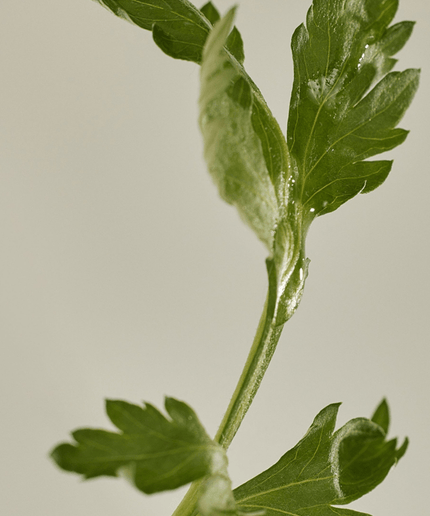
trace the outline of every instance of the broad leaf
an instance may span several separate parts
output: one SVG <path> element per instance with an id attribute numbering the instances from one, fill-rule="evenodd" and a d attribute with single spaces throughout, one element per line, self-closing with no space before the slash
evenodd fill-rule
<path id="1" fill-rule="evenodd" d="M 219 12 L 210 1 L 204 5 L 200 11 L 187 0 L 152 0 L 144 2 L 140 0 L 95 0 L 118 16 L 131 22 L 146 30 L 152 30 L 155 42 L 165 53 L 172 57 L 201 63 L 205 43 L 213 25 L 220 19 Z M 224 43 L 228 51 L 231 64 L 238 74 L 244 78 L 252 92 L 252 121 L 255 133 L 260 141 L 266 165 L 275 188 L 277 196 L 285 200 L 286 190 L 286 177 L 290 166 L 285 138 L 257 87 L 245 72 L 242 65 L 244 58 L 243 42 L 238 30 L 235 26 L 226 38 Z"/>
<path id="2" fill-rule="evenodd" d="M 367 516 L 352 510 L 332 507 L 346 504 L 359 498 L 373 489 L 384 480 L 390 469 L 405 453 L 407 446 L 407 439 L 400 448 L 396 449 L 396 440 L 386 441 L 386 431 L 374 421 L 363 418 L 353 419 L 336 432 L 334 430 L 339 403 L 328 406 L 319 413 L 304 438 L 292 449 L 283 456 L 278 463 L 234 491 L 238 509 L 245 511 L 266 510 L 266 516 L 278 516 L 284 514 L 295 516 L 332 516 L 336 514 L 340 516 Z M 379 414 L 376 419 L 382 418 L 388 424 L 388 408 L 384 401 L 375 414 Z"/>
<path id="3" fill-rule="evenodd" d="M 303 206 L 305 220 L 309 221 L 315 217 L 332 211 L 360 192 L 365 193 L 374 189 L 384 181 L 391 169 L 392 161 L 362 161 L 377 154 L 391 149 L 403 142 L 407 134 L 403 129 L 394 129 L 409 105 L 417 88 L 419 71 L 411 70 L 387 74 L 370 93 L 366 93 L 374 82 L 388 73 L 395 63 L 391 56 L 401 49 L 411 34 L 413 23 L 404 22 L 388 28 L 398 7 L 398 0 L 314 0 L 307 17 L 307 23 L 298 27 L 293 36 L 292 43 L 295 76 L 291 100 L 288 127 L 288 145 L 295 162 L 295 197 Z"/>
<path id="4" fill-rule="evenodd" d="M 95 0 L 117 15 L 147 30 L 152 30 L 154 41 L 165 53 L 174 58 L 183 59 L 201 63 L 205 44 L 212 25 L 220 20 L 219 12 L 210 1 L 199 11 L 187 0 L 152 0 L 148 3 L 137 0 Z M 251 150 L 251 154 L 242 158 L 251 163 L 255 156 L 260 160 L 260 147 L 277 198 L 284 204 L 287 198 L 286 180 L 290 166 L 290 162 L 285 138 L 257 87 L 243 69 L 244 54 L 242 37 L 234 26 L 229 34 L 223 34 L 223 45 L 227 51 L 225 55 L 221 52 L 219 65 L 228 61 L 235 72 L 231 76 L 231 80 L 238 80 L 237 85 L 231 87 L 231 96 L 239 103 L 245 103 L 251 117 L 252 129 L 246 133 L 256 142 L 255 150 L 249 140 L 243 148 L 236 146 L 235 155 Z M 221 196 L 238 207 L 241 214 L 272 252 L 270 235 L 274 230 L 275 224 L 271 213 L 267 215 L 268 209 L 272 212 L 277 210 L 270 199 L 265 199 L 265 193 L 257 190 L 238 203 L 221 188 Z M 238 119 L 234 119 L 237 112 L 233 111 L 225 121 L 231 126 L 226 130 L 231 130 L 232 125 L 241 127 L 243 111 L 239 113 Z M 224 141 L 223 146 L 215 148 L 217 153 L 224 154 L 224 146 L 234 146 L 233 142 Z M 207 80 L 207 89 L 216 90 L 217 84 L 209 85 Z M 223 166 L 229 167 L 230 163 L 227 159 Z M 257 163 L 256 168 L 260 167 L 262 163 Z M 263 205 L 269 201 L 270 206 Z M 257 207 L 258 214 L 253 208 Z"/>
<path id="5" fill-rule="evenodd" d="M 232 19 L 221 21 L 217 8 L 209 1 L 200 11 L 187 0 L 97 0 L 116 14 L 152 32 L 155 41 L 169 56 L 201 63 L 205 52 L 202 74 L 201 125 L 205 140 L 205 154 L 212 174 L 224 199 L 237 207 L 241 215 L 266 245 L 270 253 L 268 267 L 272 288 L 272 305 L 277 305 L 276 326 L 282 325 L 294 312 L 299 302 L 307 270 L 304 247 L 307 229 L 314 217 L 332 211 L 359 192 L 370 192 L 384 181 L 393 165 L 391 161 L 364 161 L 376 154 L 393 148 L 405 139 L 407 131 L 395 128 L 410 102 L 418 84 L 418 70 L 389 73 L 395 62 L 392 56 L 402 48 L 411 34 L 413 22 L 403 22 L 389 27 L 398 6 L 398 0 L 314 0 L 307 17 L 307 23 L 296 30 L 292 42 L 295 74 L 288 125 L 289 152 L 285 139 L 258 89 L 243 68 L 243 42 L 236 28 L 231 31 Z M 224 25 L 214 29 L 210 46 L 207 41 L 213 24 Z M 369 94 L 372 83 L 383 78 Z"/>
<path id="6" fill-rule="evenodd" d="M 183 402 L 170 398 L 165 399 L 165 408 L 171 419 L 167 418 L 151 405 L 147 404 L 143 407 L 117 400 L 106 400 L 106 411 L 111 421 L 119 429 L 119 433 L 96 429 L 81 429 L 72 433 L 75 443 L 62 443 L 51 452 L 52 459 L 63 469 L 83 475 L 85 479 L 103 476 L 125 476 L 140 490 L 148 494 L 173 489 L 202 478 L 202 486 L 198 505 L 201 516 L 237 515 L 236 506 L 227 469 L 228 462 L 224 448 L 209 438 L 193 410 Z"/>
<path id="7" fill-rule="evenodd" d="M 125 474 L 131 479 L 138 489 L 146 493 L 152 493 L 176 488 L 211 473 L 215 465 L 223 461 L 224 451 L 209 438 L 193 410 L 184 403 L 172 398 L 166 398 L 165 403 L 166 410 L 171 419 L 167 419 L 152 405 L 146 404 L 144 408 L 123 401 L 109 400 L 105 404 L 108 416 L 120 431 L 119 433 L 95 429 L 81 429 L 73 432 L 74 444 L 62 443 L 53 450 L 52 457 L 62 469 L 83 475 L 86 479 L 102 476 L 116 476 L 120 473 Z"/>
<path id="8" fill-rule="evenodd" d="M 295 311 L 299 303 L 307 272 L 307 261 L 304 255 L 304 233 L 300 225 L 301 206 L 296 202 L 288 202 L 290 193 L 286 176 L 290 169 L 289 158 L 284 139 L 273 122 L 270 113 L 259 100 L 259 94 L 248 77 L 232 61 L 225 49 L 225 42 L 233 21 L 234 8 L 216 24 L 205 45 L 201 68 L 200 125 L 204 139 L 204 154 L 210 172 L 223 199 L 236 207 L 243 218 L 266 245 L 271 255 L 267 262 L 269 278 L 269 292 L 266 316 L 267 322 L 262 334 L 262 340 L 271 332 L 273 344 L 279 334 L 279 328 Z"/>
<path id="9" fill-rule="evenodd" d="M 254 230 L 270 250 L 272 246 L 272 233 L 278 214 L 276 195 L 266 164 L 260 141 L 254 130 L 252 119 L 253 92 L 247 80 L 234 67 L 224 48 L 234 17 L 233 9 L 223 19 L 218 22 L 211 33 L 205 46 L 201 69 L 200 125 L 204 138 L 204 154 L 210 172 L 223 198 L 228 202 L 235 205 L 244 219 Z"/>

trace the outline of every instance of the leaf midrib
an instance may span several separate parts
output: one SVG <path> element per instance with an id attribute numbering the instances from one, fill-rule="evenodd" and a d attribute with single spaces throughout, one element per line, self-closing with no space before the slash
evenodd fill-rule
<path id="1" fill-rule="evenodd" d="M 281 491 L 296 486 L 311 483 L 324 481 L 334 479 L 333 475 L 329 475 L 331 476 L 316 478 L 308 479 L 297 482 L 292 482 L 288 484 L 270 489 L 253 494 L 244 498 L 240 498 L 236 501 L 239 503 L 275 492 Z"/>

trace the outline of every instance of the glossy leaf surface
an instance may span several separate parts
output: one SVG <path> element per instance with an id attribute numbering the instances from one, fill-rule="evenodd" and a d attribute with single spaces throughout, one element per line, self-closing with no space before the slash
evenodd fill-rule
<path id="1" fill-rule="evenodd" d="M 363 160 L 393 148 L 405 140 L 407 131 L 395 128 L 409 105 L 417 88 L 419 72 L 415 70 L 387 74 L 373 90 L 367 93 L 372 84 L 388 73 L 396 62 L 390 57 L 401 49 L 411 34 L 413 23 L 404 22 L 388 28 L 398 7 L 398 0 L 314 0 L 308 12 L 306 25 L 300 25 L 293 35 L 292 44 L 295 77 L 291 99 L 288 126 L 288 145 L 295 162 L 296 197 L 302 204 L 305 218 L 310 220 L 316 216 L 332 211 L 357 194 L 372 191 L 384 181 L 391 169 L 392 161 L 367 162 Z"/>
<path id="2" fill-rule="evenodd" d="M 364 516 L 354 511 L 333 506 L 343 505 L 359 498 L 373 489 L 384 480 L 390 469 L 405 453 L 407 446 L 407 439 L 400 448 L 396 448 L 396 439 L 386 441 L 386 431 L 374 421 L 363 418 L 353 419 L 336 432 L 334 430 L 339 403 L 328 406 L 319 413 L 305 436 L 297 445 L 283 456 L 278 463 L 234 491 L 238 509 L 245 511 L 265 510 L 267 516 L 278 516 L 282 514 L 302 516 L 332 516 L 336 514 L 340 516 Z M 387 422 L 388 407 L 384 401 L 374 414 L 383 415 L 382 419 Z"/>
<path id="3" fill-rule="evenodd" d="M 144 3 L 139 0 L 95 0 L 118 16 L 133 23 L 146 30 L 152 30 L 154 41 L 165 53 L 174 58 L 192 61 L 201 64 L 204 46 L 213 25 L 220 19 L 220 14 L 212 2 L 208 2 L 199 10 L 187 0 L 153 0 Z M 224 43 L 228 51 L 232 66 L 247 82 L 253 93 L 252 120 L 255 132 L 259 139 L 262 146 L 267 168 L 278 193 L 285 188 L 285 177 L 287 173 L 288 164 L 286 142 L 278 124 L 269 109 L 256 85 L 249 77 L 243 68 L 244 54 L 242 38 L 237 28 L 234 26 Z"/>
<path id="4" fill-rule="evenodd" d="M 150 493 L 177 488 L 212 472 L 214 457 L 224 453 L 207 435 L 193 410 L 186 404 L 172 398 L 166 398 L 165 407 L 171 419 L 168 419 L 149 403 L 142 407 L 122 401 L 110 400 L 106 401 L 106 410 L 110 419 L 121 432 L 117 433 L 96 429 L 81 429 L 73 432 L 74 444 L 62 443 L 53 450 L 52 457 L 62 469 L 83 475 L 86 479 L 102 476 L 116 476 L 120 472 L 131 478 L 136 487 L 146 493 Z"/>
<path id="5" fill-rule="evenodd" d="M 200 125 L 204 139 L 204 154 L 210 172 L 224 200 L 236 206 L 243 218 L 254 230 L 263 242 L 271 249 L 272 232 L 278 213 L 275 191 L 269 175 L 261 145 L 252 123 L 252 115 L 253 93 L 248 82 L 233 66 L 224 48 L 234 17 L 233 9 L 223 19 L 218 22 L 209 37 L 205 47 L 201 69 Z"/>
<path id="6" fill-rule="evenodd" d="M 223 199 L 237 208 L 240 214 L 265 244 L 271 255 L 268 262 L 269 288 L 268 321 L 276 319 L 276 325 L 281 325 L 292 315 L 298 304 L 306 275 L 307 263 L 303 254 L 303 233 L 300 228 L 300 206 L 292 202 L 288 203 L 289 192 L 286 177 L 289 170 L 289 159 L 285 140 L 271 123 L 270 114 L 258 101 L 258 93 L 247 76 L 233 64 L 224 47 L 233 19 L 235 10 L 231 10 L 225 17 L 217 22 L 205 46 L 201 70 L 200 125 L 204 140 L 204 154 L 210 172 Z"/>

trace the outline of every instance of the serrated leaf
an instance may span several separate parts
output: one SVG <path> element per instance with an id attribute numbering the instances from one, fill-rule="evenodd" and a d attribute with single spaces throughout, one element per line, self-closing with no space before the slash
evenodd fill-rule
<path id="1" fill-rule="evenodd" d="M 99 0 L 115 12 L 147 29 L 153 27 L 154 40 L 169 55 L 202 63 L 202 89 L 200 101 L 200 123 L 204 138 L 205 156 L 211 173 L 222 197 L 237 208 L 242 217 L 270 250 L 266 261 L 269 280 L 269 292 L 253 348 L 256 354 L 252 360 L 262 366 L 258 375 L 246 376 L 240 386 L 247 391 L 246 401 L 240 405 L 241 418 L 246 412 L 276 347 L 283 325 L 294 313 L 300 302 L 308 269 L 305 248 L 307 230 L 314 217 L 334 210 L 356 194 L 372 191 L 385 180 L 392 166 L 392 161 L 364 161 L 374 155 L 392 148 L 403 141 L 407 133 L 395 127 L 412 99 L 418 83 L 418 70 L 387 74 L 396 62 L 392 57 L 405 43 L 411 34 L 413 23 L 405 22 L 389 27 L 397 8 L 398 0 L 315 0 L 308 14 L 307 26 L 301 25 L 294 34 L 292 43 L 294 58 L 295 74 L 288 126 L 289 151 L 286 140 L 257 87 L 242 67 L 242 44 L 237 45 L 235 30 L 229 33 L 233 16 L 231 11 L 223 20 L 210 2 L 199 11 L 186 0 L 151 0 L 151 4 L 130 0 Z M 236 419 L 227 423 L 228 430 L 221 432 L 220 442 L 229 445 L 241 421 Z M 382 77 L 381 82 L 369 93 L 370 87 Z"/>
<path id="2" fill-rule="evenodd" d="M 95 0 L 118 16 L 129 21 L 146 30 L 152 30 L 154 25 L 158 28 L 154 40 L 166 54 L 172 57 L 200 63 L 204 44 L 212 26 L 198 9 L 187 0 L 171 0 L 167 2 L 163 0 L 152 0 L 143 2 L 139 0 Z"/>
<path id="3" fill-rule="evenodd" d="M 306 26 L 302 25 L 295 31 L 292 41 L 295 74 L 288 126 L 288 144 L 296 165 L 296 198 L 302 203 L 305 218 L 309 221 L 315 217 L 332 211 L 357 194 L 371 191 L 384 181 L 392 167 L 390 161 L 368 162 L 363 160 L 391 149 L 403 142 L 407 134 L 403 129 L 394 129 L 409 105 L 417 88 L 419 71 L 410 70 L 388 74 L 370 93 L 366 94 L 373 82 L 386 74 L 395 63 L 391 56 L 403 47 L 412 32 L 413 23 L 404 22 L 388 28 L 398 7 L 398 0 L 314 0 L 308 13 Z"/>
<path id="4" fill-rule="evenodd" d="M 224 448 L 209 438 L 193 410 L 185 403 L 172 398 L 165 398 L 165 407 L 170 419 L 168 419 L 153 406 L 147 403 L 143 407 L 118 400 L 106 400 L 106 410 L 110 419 L 120 432 L 112 432 L 96 429 L 79 429 L 71 434 L 76 442 L 59 444 L 50 455 L 61 469 L 81 474 L 86 479 L 104 476 L 123 476 L 132 482 L 138 489 L 147 494 L 174 489 L 190 482 L 200 479 L 201 485 L 198 502 L 198 508 L 200 516 L 239 516 L 232 491 L 231 482 L 227 471 L 228 461 Z"/>
<path id="5" fill-rule="evenodd" d="M 405 452 L 407 441 L 397 450 L 395 440 L 386 441 L 385 430 L 373 421 L 363 418 L 353 419 L 336 432 L 334 430 L 339 403 L 328 406 L 319 413 L 305 436 L 297 445 L 283 456 L 279 462 L 261 474 L 234 490 L 238 510 L 249 510 L 264 509 L 267 516 L 277 516 L 282 513 L 297 516 L 333 516 L 334 512 L 340 516 L 364 516 L 362 513 L 332 506 L 344 505 L 363 496 L 383 481 L 391 468 Z"/>
<path id="6" fill-rule="evenodd" d="M 169 56 L 201 63 L 204 46 L 213 23 L 219 21 L 219 13 L 211 2 L 204 5 L 200 11 L 187 0 L 153 0 L 149 3 L 138 0 L 95 0 L 119 16 L 147 30 L 152 30 L 155 43 Z M 286 188 L 286 178 L 289 172 L 290 164 L 286 140 L 257 87 L 246 73 L 242 66 L 244 57 L 242 37 L 235 26 L 224 40 L 224 45 L 229 52 L 228 59 L 238 81 L 229 91 L 238 104 L 250 103 L 252 127 L 248 134 L 257 139 L 256 159 L 260 160 L 260 147 L 263 152 L 263 158 L 277 197 L 285 202 L 288 195 Z M 268 245 L 271 239 L 268 235 L 274 231 L 272 216 L 268 216 L 269 223 L 259 227 L 257 231 L 258 236 Z M 259 207 L 256 215 L 250 205 L 239 211 L 243 217 L 246 210 L 245 220 L 249 222 L 249 218 L 265 219 L 266 206 Z M 239 125 L 243 121 L 239 118 L 229 124 Z M 258 199 L 249 199 L 257 207 Z M 243 158 L 249 161 L 254 157 L 250 155 Z M 225 192 L 221 189 L 221 195 L 226 198 Z M 246 82 L 241 84 L 240 77 Z M 261 194 L 257 191 L 254 198 Z M 257 169 L 261 163 L 257 163 Z M 241 204 L 245 207 L 245 201 Z"/>
<path id="7" fill-rule="evenodd" d="M 193 410 L 183 402 L 167 397 L 164 404 L 171 419 L 167 418 L 151 405 L 147 404 L 143 407 L 117 400 L 106 400 L 106 410 L 110 419 L 121 432 L 117 433 L 96 429 L 77 429 L 72 435 L 75 441 L 73 444 L 65 443 L 59 445 L 52 452 L 52 458 L 62 469 L 81 474 L 87 479 L 102 476 L 116 476 L 120 473 L 129 477 L 138 489 L 148 494 L 165 490 L 174 489 L 211 473 L 214 467 L 224 455 L 223 449 L 209 438 Z"/>
<path id="8" fill-rule="evenodd" d="M 164 53 L 174 58 L 200 63 L 205 42 L 213 24 L 220 18 L 219 13 L 210 1 L 199 10 L 187 0 L 152 0 L 144 2 L 140 0 L 94 0 L 111 11 L 116 15 L 146 30 L 152 30 L 154 41 Z M 228 48 L 238 61 L 242 63 L 244 59 L 243 44 L 239 31 L 235 27 L 227 43 Z"/>
<path id="9" fill-rule="evenodd" d="M 224 18 L 217 23 L 210 35 L 205 46 L 201 69 L 201 93 L 199 102 L 200 110 L 200 125 L 204 140 L 204 154 L 210 172 L 224 200 L 236 206 L 243 219 L 250 225 L 270 250 L 272 246 L 272 233 L 278 214 L 276 195 L 267 167 L 260 141 L 253 127 L 252 116 L 253 93 L 249 82 L 234 67 L 224 48 L 234 17 L 234 8 Z"/>

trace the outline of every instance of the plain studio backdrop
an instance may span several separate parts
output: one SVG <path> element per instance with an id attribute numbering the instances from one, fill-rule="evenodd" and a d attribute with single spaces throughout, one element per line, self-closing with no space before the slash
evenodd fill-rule
<path id="1" fill-rule="evenodd" d="M 181 399 L 193 406 L 211 436 L 215 433 L 241 371 L 259 319 L 266 292 L 265 249 L 233 209 L 220 200 L 202 159 L 202 142 L 197 123 L 199 66 L 166 57 L 152 42 L 151 34 L 123 21 L 89 0 L 3 1 L 0 32 L 1 97 L 0 102 L 0 227 L 1 449 L 0 508 L 4 516 L 170 516 L 186 489 L 145 497 L 121 479 L 99 479 L 83 482 L 75 475 L 62 472 L 48 459 L 49 450 L 81 426 L 112 428 L 104 412 L 104 398 L 117 398 L 139 403 L 144 399 L 162 408 L 164 394 Z M 316 219 L 308 236 L 307 253 L 312 262 L 303 301 L 296 315 L 286 326 L 272 364 L 253 405 L 230 449 L 230 473 L 236 486 L 271 465 L 304 434 L 318 411 L 331 402 L 343 401 L 338 424 L 357 416 L 369 416 L 385 395 L 392 410 L 391 436 L 410 437 L 409 451 L 380 487 L 351 506 L 376 516 L 425 515 L 430 477 L 429 419 L 429 133 L 429 91 L 430 5 L 428 0 L 403 0 L 396 21 L 410 19 L 418 22 L 396 68 L 423 67 L 420 90 L 400 126 L 412 130 L 405 144 L 384 156 L 396 160 L 387 182 L 372 194 L 359 196 L 332 214 Z M 291 33 L 304 19 L 309 4 L 303 0 L 242 0 L 236 19 L 245 41 L 246 68 L 261 89 L 281 126 L 285 127 L 292 80 Z M 217 6 L 225 13 L 231 1 L 221 0 Z"/>

